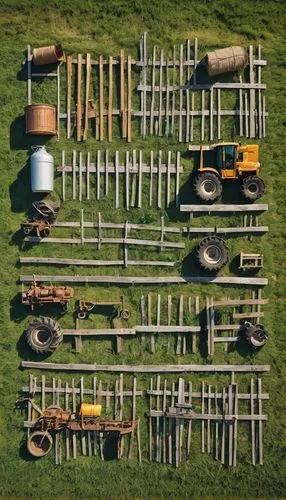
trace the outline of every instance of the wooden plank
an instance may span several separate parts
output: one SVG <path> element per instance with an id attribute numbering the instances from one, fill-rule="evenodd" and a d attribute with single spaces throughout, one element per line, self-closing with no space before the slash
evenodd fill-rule
<path id="1" fill-rule="evenodd" d="M 263 94 L 262 102 L 263 106 L 262 117 L 262 128 L 263 132 L 262 133 L 263 137 L 266 137 L 266 100 L 264 95 Z"/>
<path id="2" fill-rule="evenodd" d="M 138 461 L 140 465 L 142 463 L 142 459 L 141 442 L 140 425 L 140 417 L 138 417 L 137 426 L 137 441 L 138 457 Z"/>
<path id="3" fill-rule="evenodd" d="M 21 361 L 21 367 L 28 368 L 52 370 L 75 371 L 110 371 L 126 373 L 135 373 L 139 372 L 146 373 L 165 373 L 169 372 L 176 373 L 198 372 L 221 373 L 229 373 L 233 372 L 238 373 L 248 373 L 266 372 L 270 371 L 270 365 L 190 365 L 188 364 L 182 365 L 113 365 L 87 364 L 61 363 L 41 362 Z"/>
<path id="4" fill-rule="evenodd" d="M 81 93 L 82 72 L 82 55 L 78 53 L 77 70 L 77 141 L 81 141 L 82 134 L 81 125 L 82 114 Z"/>
<path id="5" fill-rule="evenodd" d="M 73 200 L 77 199 L 76 198 L 76 164 L 77 152 L 74 150 L 73 149 L 72 158 L 72 195 Z"/>
<path id="6" fill-rule="evenodd" d="M 234 426 L 233 437 L 233 466 L 237 466 L 237 449 L 238 429 L 238 423 L 236 419 L 235 420 L 233 426 Z M 238 387 L 236 383 L 233 384 L 234 390 L 234 414 L 238 416 Z"/>
<path id="7" fill-rule="evenodd" d="M 215 423 L 215 459 L 218 460 L 219 456 L 219 425 L 217 420 Z M 218 415 L 218 399 L 217 386 L 215 389 L 215 415 Z"/>
<path id="8" fill-rule="evenodd" d="M 174 135 L 174 129 L 175 115 L 176 95 L 174 90 L 175 86 L 176 74 L 176 67 L 175 63 L 176 49 L 174 45 L 173 50 L 173 76 L 172 80 L 173 84 L 172 89 L 173 87 L 172 94 L 172 105 L 171 124 L 171 135 Z"/>
<path id="9" fill-rule="evenodd" d="M 205 424 L 204 420 L 202 420 L 201 425 L 201 450 L 203 454 L 205 451 Z M 205 411 L 204 406 L 204 396 L 205 390 L 204 381 L 202 381 L 201 398 L 201 413 L 203 416 Z"/>
<path id="10" fill-rule="evenodd" d="M 201 95 L 201 141 L 204 141 L 205 135 L 205 90 L 202 90 Z"/>
<path id="11" fill-rule="evenodd" d="M 248 96 L 246 92 L 245 94 L 245 136 L 248 137 L 249 137 L 249 119 L 248 102 Z"/>
<path id="12" fill-rule="evenodd" d="M 84 243 L 84 226 L 83 213 L 83 209 L 81 209 L 81 244 L 83 247 Z"/>
<path id="13" fill-rule="evenodd" d="M 150 156 L 150 172 L 149 189 L 149 206 L 152 206 L 153 192 L 153 177 L 154 159 L 154 155 L 152 150 L 151 149 Z"/>
<path id="14" fill-rule="evenodd" d="M 97 245 L 97 249 L 100 250 L 102 241 L 102 233 L 101 218 L 101 214 L 102 213 L 98 212 L 98 221 L 97 228 L 98 232 Z"/>
<path id="15" fill-rule="evenodd" d="M 210 428 L 211 421 L 209 418 L 207 421 L 207 453 L 209 453 L 210 455 L 211 449 L 211 426 Z M 212 411 L 211 406 L 211 400 L 210 396 L 211 392 L 211 385 L 209 385 L 208 388 L 208 396 L 207 401 L 208 415 L 211 415 Z"/>
<path id="16" fill-rule="evenodd" d="M 25 259 L 22 263 L 26 264 L 29 263 L 43 264 L 47 265 L 52 264 L 61 265 L 98 266 L 124 266 L 124 260 L 88 260 L 74 259 L 40 258 L 27 258 L 23 257 L 25 258 L 20 258 L 21 260 Z M 148 266 L 177 267 L 177 261 L 152 261 L 148 260 L 144 261 L 136 260 L 128 260 L 128 266 Z"/>
<path id="17" fill-rule="evenodd" d="M 189 143 L 190 131 L 190 94 L 189 89 L 186 89 L 186 122 L 185 141 Z M 186 58 L 188 62 L 190 59 L 190 40 L 187 40 L 186 45 Z M 190 81 L 190 67 L 188 64 L 186 71 L 186 78 L 188 84 Z"/>
<path id="18" fill-rule="evenodd" d="M 209 135 L 211 142 L 213 139 L 213 89 L 210 89 L 210 103 L 209 120 Z"/>
<path id="19" fill-rule="evenodd" d="M 62 200 L 65 201 L 65 152 L 66 151 L 62 150 L 62 162 L 61 160 L 62 166 Z"/>
<path id="20" fill-rule="evenodd" d="M 166 415 L 163 416 L 162 441 L 162 463 L 167 463 L 166 446 L 166 432 L 167 420 L 165 416 Z M 164 379 L 163 399 L 163 403 L 162 407 L 163 413 L 165 414 L 166 411 L 167 405 L 167 381 L 168 380 Z"/>
<path id="21" fill-rule="evenodd" d="M 228 442 L 229 440 L 228 447 L 228 465 L 231 466 L 233 465 L 233 423 L 229 423 L 228 434 Z M 229 384 L 228 391 L 228 412 L 229 416 L 233 416 L 233 388 L 232 384 Z"/>
<path id="22" fill-rule="evenodd" d="M 210 212 L 212 213 L 217 212 L 259 212 L 268 210 L 268 204 L 252 204 L 238 205 L 217 204 L 213 205 L 180 205 L 180 212 Z"/>
<path id="23" fill-rule="evenodd" d="M 133 207 L 135 206 L 136 196 L 136 173 L 132 173 L 132 181 L 131 200 L 131 207 Z M 133 170 L 135 170 L 135 172 L 137 172 L 137 167 L 136 154 L 136 150 L 133 150 L 133 157 L 132 162 Z M 139 169 L 139 164 L 138 167 Z"/>
<path id="24" fill-rule="evenodd" d="M 258 91 L 258 132 L 259 138 L 262 138 L 263 137 L 262 118 L 262 94 L 260 88 Z M 261 81 L 261 66 L 258 66 L 257 70 L 258 82 L 260 85 Z M 258 59 L 261 59 L 261 46 L 259 43 L 258 48 Z"/>
<path id="25" fill-rule="evenodd" d="M 217 89 L 217 137 L 219 141 L 221 138 L 221 90 L 219 89 Z"/>
<path id="26" fill-rule="evenodd" d="M 119 208 L 119 174 L 118 170 L 119 160 L 119 151 L 116 151 L 115 154 L 115 208 Z"/>
<path id="27" fill-rule="evenodd" d="M 109 94 L 108 95 L 108 142 L 112 142 L 112 118 L 113 98 L 113 57 L 109 55 L 109 85 L 108 90 Z"/>
<path id="28" fill-rule="evenodd" d="M 161 194 L 162 188 L 162 175 L 161 170 L 162 156 L 162 152 L 163 151 L 159 150 L 158 159 L 158 175 L 157 180 L 158 178 L 158 182 L 157 189 L 158 187 L 157 196 L 157 208 L 161 208 L 162 206 Z"/>
<path id="29" fill-rule="evenodd" d="M 225 420 L 223 420 L 222 423 L 221 445 L 221 460 L 222 464 L 225 464 L 225 447 L 226 431 L 226 427 Z M 225 387 L 223 387 L 222 402 L 222 416 L 225 416 L 226 414 L 226 394 Z M 216 418 L 218 417 L 216 414 Z"/>
<path id="30" fill-rule="evenodd" d="M 149 398 L 149 439 L 149 461 L 151 462 L 153 457 L 152 450 L 152 439 L 153 435 L 152 430 L 152 419 L 151 415 L 152 409 L 152 397 L 150 393 Z M 150 382 L 150 391 L 153 391 L 153 377 L 151 377 Z"/>
<path id="31" fill-rule="evenodd" d="M 159 136 L 162 136 L 162 101 L 163 103 L 162 94 L 162 89 L 163 69 L 163 61 L 164 57 L 163 53 L 163 49 L 161 49 L 160 54 L 160 60 L 159 79 L 159 85 L 160 89 L 159 94 L 159 100 L 158 127 L 158 132 Z"/>
<path id="32" fill-rule="evenodd" d="M 181 43 L 180 48 L 180 53 L 179 58 L 180 56 L 179 75 L 179 83 L 180 87 L 179 94 L 179 142 L 182 142 L 182 118 L 183 98 L 183 92 L 182 88 L 183 84 L 183 46 Z"/>
<path id="33" fill-rule="evenodd" d="M 242 89 L 239 89 L 239 135 L 242 136 L 243 136 L 243 93 Z M 241 83 L 242 83 L 242 77 L 240 74 L 239 78 Z"/>
<path id="34" fill-rule="evenodd" d="M 182 249 L 186 247 L 184 243 L 170 242 L 160 242 L 153 240 L 145 240 L 130 238 L 129 237 L 127 243 L 131 245 L 139 245 L 159 247 L 174 248 L 178 248 Z M 23 241 L 28 241 L 32 243 L 42 243 L 40 244 L 49 243 L 76 244 L 81 244 L 81 239 L 77 238 L 55 238 L 49 237 L 45 238 L 35 237 L 26 237 Z M 107 238 L 102 238 L 101 243 L 104 244 L 123 244 L 127 241 L 123 238 Z M 98 238 L 86 238 L 85 243 L 93 244 L 98 243 Z"/>
<path id="35" fill-rule="evenodd" d="M 127 58 L 127 85 L 128 89 L 127 94 L 127 142 L 131 142 L 131 134 L 132 136 L 131 127 L 131 122 L 132 102 L 132 92 L 131 71 L 131 58 L 129 55 Z"/>
<path id="36" fill-rule="evenodd" d="M 122 138 L 126 138 L 127 136 L 126 110 L 125 103 L 125 59 L 124 50 L 122 49 L 120 53 L 120 100 L 121 122 L 121 132 Z"/>
<path id="37" fill-rule="evenodd" d="M 153 135 L 154 127 L 154 115 L 155 95 L 155 70 L 156 50 L 156 46 L 154 46 L 153 49 L 152 71 L 152 78 L 151 95 L 150 114 L 150 135 Z M 145 85 L 144 88 L 146 92 L 146 85 Z"/>
<path id="38" fill-rule="evenodd" d="M 197 79 L 196 70 L 197 72 L 198 56 L 198 40 L 196 37 L 194 40 L 194 65 L 193 80 L 193 84 L 196 85 Z"/>
<path id="39" fill-rule="evenodd" d="M 100 150 L 97 150 L 96 165 L 97 163 L 96 176 L 96 199 L 99 200 L 100 198 L 100 174 L 101 158 L 101 154 Z M 116 164 L 115 167 L 116 169 Z"/>
<path id="40" fill-rule="evenodd" d="M 143 87 L 144 85 L 143 96 L 143 137 L 147 136 L 146 135 L 146 98 L 147 68 L 146 69 L 147 61 L 147 45 L 146 38 L 147 34 L 148 33 L 144 32 L 143 37 L 143 52 L 142 57 L 143 55 L 143 65 L 142 69 L 143 79 Z"/>
<path id="41" fill-rule="evenodd" d="M 85 100 L 85 119 L 83 137 L 83 141 L 87 140 L 88 130 L 88 122 L 89 102 L 90 81 L 91 71 L 91 57 L 89 53 L 87 53 L 86 58 L 86 79 Z"/>
<path id="42" fill-rule="evenodd" d="M 109 191 L 109 177 L 108 179 L 109 170 L 108 155 L 109 157 L 108 149 L 106 149 L 105 156 L 105 196 L 107 196 Z"/>
<path id="43" fill-rule="evenodd" d="M 156 416 L 155 429 L 156 451 L 155 456 L 156 462 L 160 463 L 160 420 L 159 415 L 157 418 Z M 157 394 L 156 399 L 156 409 L 159 410 L 160 408 L 160 397 L 158 393 L 160 390 L 160 375 L 157 375 L 156 380 L 157 381 L 156 386 L 156 390 Z"/>
<path id="44" fill-rule="evenodd" d="M 99 137 L 100 141 L 104 141 L 104 123 L 103 119 L 104 115 L 104 95 L 103 74 L 103 60 L 102 56 L 99 56 Z"/>
<path id="45" fill-rule="evenodd" d="M 73 458 L 76 459 L 77 457 L 77 449 L 76 432 L 74 431 L 71 432 L 72 438 L 72 442 Z M 76 413 L 76 394 L 74 390 L 75 388 L 75 382 L 73 377 L 72 382 L 72 412 L 75 413 Z"/>
<path id="46" fill-rule="evenodd" d="M 141 208 L 142 206 L 142 150 L 139 150 L 139 156 L 138 175 L 138 208 Z"/>
<path id="47" fill-rule="evenodd" d="M 192 420 L 189 420 L 188 424 L 187 439 L 187 443 L 186 458 L 188 459 L 190 456 L 191 438 L 192 432 Z M 192 383 L 190 380 L 189 385 L 188 405 L 192 405 Z"/>
<path id="48" fill-rule="evenodd" d="M 250 92 L 249 111 L 249 126 L 250 138 L 255 138 L 255 92 L 254 88 L 250 88 Z M 253 47 L 251 44 L 249 47 L 249 76 L 250 84 L 254 84 L 254 78 L 253 57 Z"/>
<path id="49" fill-rule="evenodd" d="M 115 276 L 78 276 L 46 275 L 20 275 L 20 282 L 33 282 L 34 280 L 41 282 L 55 282 L 78 283 L 88 282 L 93 283 L 105 283 L 130 284 L 162 284 L 166 285 L 168 283 L 188 283 L 192 282 L 203 283 L 212 283 L 245 285 L 260 286 L 268 285 L 268 279 L 264 278 L 249 278 L 227 277 L 218 277 L 184 276 L 178 277 L 174 276 L 156 277 L 147 276 L 149 277 Z M 160 247 L 163 242 L 157 242 Z M 132 241 L 133 245 L 133 240 L 128 240 L 128 244 Z M 165 241 L 163 245 L 168 245 Z"/>
<path id="50" fill-rule="evenodd" d="M 61 104 L 60 93 L 60 70 L 61 62 L 57 67 L 57 138 L 59 141 L 60 135 L 60 115 L 61 113 L 60 108 Z"/>
<path id="51" fill-rule="evenodd" d="M 259 460 L 259 464 L 263 466 L 263 433 L 262 420 L 259 420 L 258 425 L 258 440 Z M 258 409 L 258 413 L 260 417 L 262 414 L 262 401 L 260 395 L 261 397 L 262 389 L 262 382 L 261 378 L 257 378 L 257 389 Z"/>
<path id="52" fill-rule="evenodd" d="M 72 56 L 67 56 L 66 61 L 67 77 L 66 75 L 67 81 L 67 139 L 69 139 L 71 135 L 71 102 L 72 82 Z"/>
<path id="53" fill-rule="evenodd" d="M 90 154 L 91 153 L 87 152 L 86 167 L 86 197 L 88 201 L 90 198 L 90 170 L 89 172 L 90 164 Z"/>
<path id="54" fill-rule="evenodd" d="M 251 420 L 251 449 L 252 461 L 252 465 L 256 465 L 256 433 L 255 422 Z M 254 414 L 254 382 L 253 378 L 251 378 L 250 397 L 250 411 L 252 417 Z"/>
<path id="55" fill-rule="evenodd" d="M 31 64 L 32 60 L 31 49 L 30 45 L 27 45 L 27 56 L 26 60 L 27 64 L 27 104 L 30 105 L 32 104 L 31 91 Z"/>
<path id="56" fill-rule="evenodd" d="M 180 199 L 179 198 L 180 180 L 180 152 L 178 151 L 176 155 L 176 171 L 175 190 L 175 207 L 178 208 L 179 206 Z M 182 204 L 180 207 L 180 212 L 181 210 L 181 208 Z"/>
<path id="57" fill-rule="evenodd" d="M 130 175 L 129 171 L 130 167 L 129 161 L 129 151 L 126 151 L 125 162 L 126 171 L 125 176 L 125 204 L 126 210 L 129 210 L 129 199 L 130 181 Z"/>
<path id="58" fill-rule="evenodd" d="M 169 135 L 169 122 L 170 122 L 169 118 L 170 110 L 169 111 L 170 105 L 170 96 L 169 87 L 170 83 L 169 74 L 169 60 L 167 57 L 166 68 L 166 99 L 165 118 L 165 136 L 168 137 Z"/>
<path id="59" fill-rule="evenodd" d="M 190 137 L 190 141 L 193 141 L 194 133 L 194 112 L 195 96 L 193 91 L 191 94 L 191 111 L 192 109 L 191 116 L 191 120 Z"/>
<path id="60" fill-rule="evenodd" d="M 133 376 L 132 396 L 132 418 L 133 424 L 136 419 L 136 394 L 137 380 L 136 376 L 137 375 Z M 129 459 L 132 458 L 132 452 L 134 436 L 134 430 L 132 430 L 129 443 L 128 457 Z"/>
<path id="61" fill-rule="evenodd" d="M 79 201 L 82 201 L 82 152 L 79 152 Z"/>
<path id="62" fill-rule="evenodd" d="M 168 156 L 167 169 L 167 173 L 166 192 L 166 204 L 168 209 L 170 205 L 170 199 L 171 195 L 170 188 L 171 174 L 170 170 L 171 160 L 171 156 L 172 152 L 170 151 L 168 151 Z"/>

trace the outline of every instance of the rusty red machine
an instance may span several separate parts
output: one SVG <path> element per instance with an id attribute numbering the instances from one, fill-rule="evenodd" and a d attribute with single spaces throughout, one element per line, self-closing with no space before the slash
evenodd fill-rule
<path id="1" fill-rule="evenodd" d="M 79 413 L 72 413 L 68 410 L 64 410 L 60 407 L 54 405 L 49 407 L 43 411 L 30 399 L 26 399 L 36 411 L 40 413 L 40 417 L 34 422 L 27 442 L 27 447 L 30 454 L 38 458 L 42 457 L 48 454 L 52 448 L 53 444 L 53 435 L 66 430 L 77 431 L 93 431 L 103 433 L 113 433 L 117 439 L 117 458 L 120 458 L 121 440 L 122 436 L 132 433 L 137 425 L 137 420 L 119 420 L 105 419 L 101 418 L 102 408 L 100 404 L 94 404 L 82 403 L 80 407 Z"/>
<path id="2" fill-rule="evenodd" d="M 74 291 L 72 287 L 49 285 L 42 285 L 38 286 L 35 280 L 29 289 L 25 292 L 22 286 L 22 304 L 31 307 L 32 311 L 38 306 L 49 304 L 59 304 L 65 312 L 68 308 L 69 303 L 73 297 Z"/>
<path id="3" fill-rule="evenodd" d="M 35 201 L 32 205 L 30 212 L 29 217 L 26 221 L 21 223 L 21 228 L 23 232 L 26 236 L 32 234 L 36 235 L 36 236 L 41 238 L 50 236 L 49 235 L 52 227 L 55 222 L 60 209 L 59 203 L 50 201 Z"/>

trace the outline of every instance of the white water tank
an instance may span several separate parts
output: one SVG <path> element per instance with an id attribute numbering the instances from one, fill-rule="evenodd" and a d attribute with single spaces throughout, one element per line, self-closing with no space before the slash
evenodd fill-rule
<path id="1" fill-rule="evenodd" d="M 52 155 L 47 152 L 45 146 L 34 146 L 33 148 L 34 152 L 32 154 L 30 158 L 31 174 L 31 188 L 33 193 L 42 192 L 47 193 L 53 191 L 54 177 L 54 160 Z"/>

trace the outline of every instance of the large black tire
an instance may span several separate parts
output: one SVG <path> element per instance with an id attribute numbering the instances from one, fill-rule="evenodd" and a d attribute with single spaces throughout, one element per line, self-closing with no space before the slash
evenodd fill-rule
<path id="1" fill-rule="evenodd" d="M 217 199 L 221 195 L 222 189 L 222 185 L 220 180 L 218 176 L 213 173 L 209 172 L 204 172 L 206 173 L 201 173 L 196 176 L 194 180 L 194 188 L 196 193 L 198 197 L 204 201 L 213 201 Z"/>
<path id="2" fill-rule="evenodd" d="M 227 263 L 228 259 L 228 248 L 224 240 L 218 237 L 214 236 L 210 236 L 203 239 L 198 246 L 197 251 L 197 257 L 198 261 L 203 268 L 207 270 L 215 271 L 220 269 Z"/>
<path id="3" fill-rule="evenodd" d="M 60 325 L 51 318 L 42 316 L 32 321 L 29 325 L 26 332 L 26 339 L 29 346 L 35 351 L 40 354 L 44 354 L 52 352 L 60 345 L 63 339 L 63 334 Z"/>
<path id="4" fill-rule="evenodd" d="M 254 348 L 257 349 L 261 347 L 267 342 L 268 338 L 268 333 L 267 331 L 262 324 L 254 324 L 254 325 L 249 322 L 245 322 L 244 327 L 244 331 L 246 340 L 249 345 Z"/>
<path id="5" fill-rule="evenodd" d="M 242 186 L 242 192 L 244 197 L 250 200 L 254 200 L 258 199 L 264 194 L 265 190 L 265 185 L 262 179 L 256 176 L 248 176 L 243 179 Z"/>

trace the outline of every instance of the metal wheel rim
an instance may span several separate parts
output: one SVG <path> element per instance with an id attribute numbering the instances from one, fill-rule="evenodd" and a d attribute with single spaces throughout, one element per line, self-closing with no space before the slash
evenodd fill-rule
<path id="1" fill-rule="evenodd" d="M 222 252 L 220 248 L 218 246 L 214 245 L 210 245 L 204 249 L 203 256 L 204 260 L 209 264 L 218 264 L 220 261 L 222 257 Z"/>
<path id="2" fill-rule="evenodd" d="M 253 182 L 251 183 L 247 186 L 247 190 L 252 194 L 257 194 L 259 192 L 259 188 L 257 184 L 258 183 Z"/>
<path id="3" fill-rule="evenodd" d="M 216 190 L 216 185 L 213 181 L 209 179 L 206 179 L 202 181 L 201 185 L 201 189 L 206 195 L 210 195 L 215 193 L 217 189 Z"/>
<path id="4" fill-rule="evenodd" d="M 49 328 L 44 325 L 40 326 L 42 327 L 36 328 L 33 332 L 33 334 L 34 340 L 37 345 L 42 347 L 47 346 L 50 344 L 51 334 L 51 332 Z"/>

